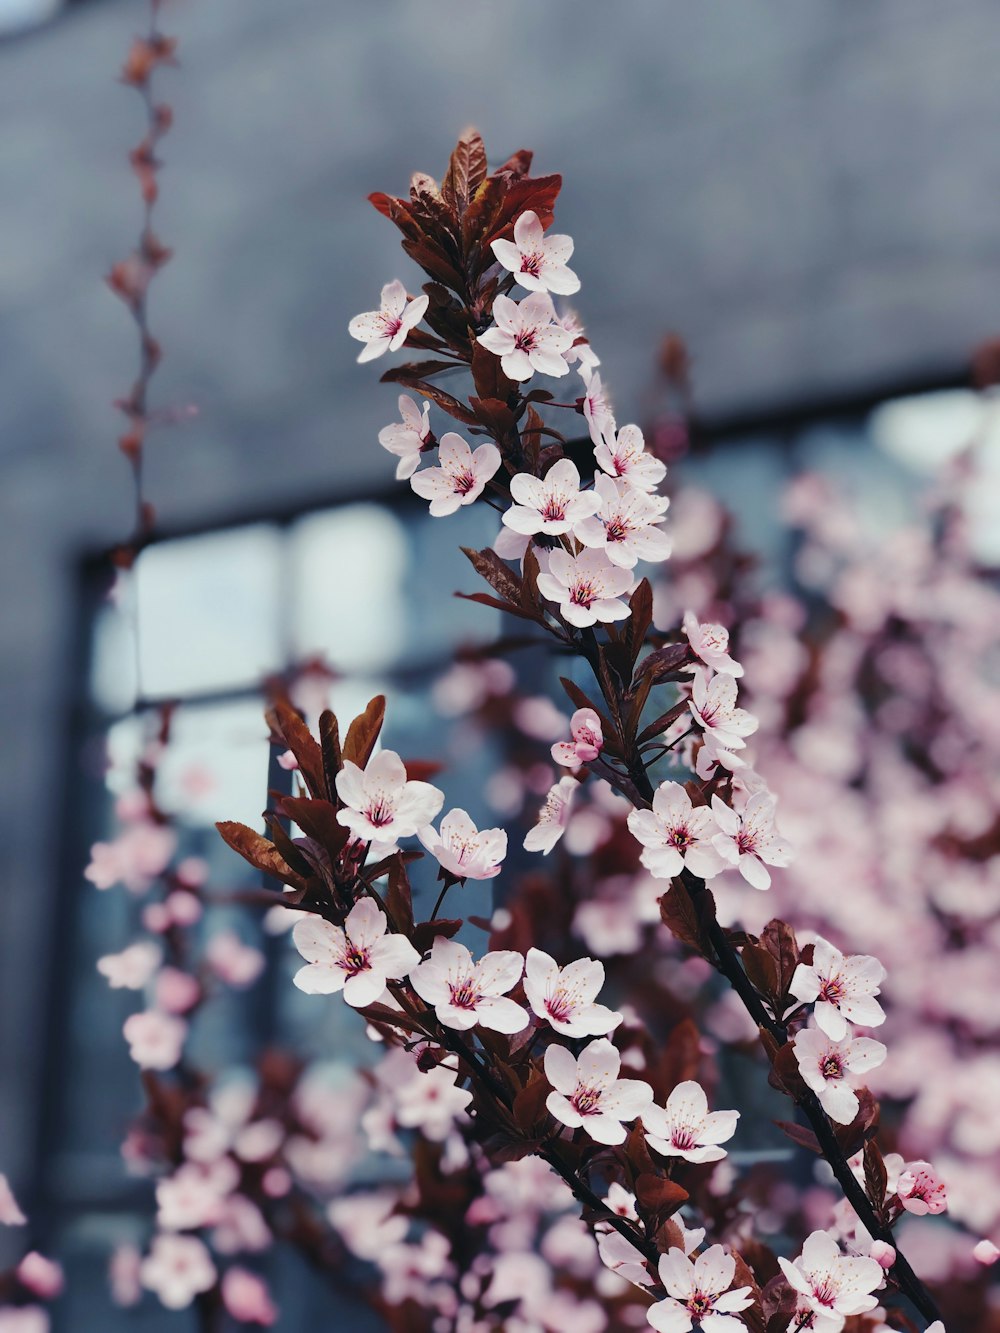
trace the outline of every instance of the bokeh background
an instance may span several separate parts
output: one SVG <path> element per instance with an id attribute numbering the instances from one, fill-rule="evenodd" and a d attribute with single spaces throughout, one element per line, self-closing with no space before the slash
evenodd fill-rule
<path id="1" fill-rule="evenodd" d="M 365 202 L 372 189 L 403 192 L 415 167 L 440 175 L 458 131 L 475 122 L 495 160 L 531 145 L 539 170 L 564 173 L 558 222 L 576 238 L 581 309 L 623 419 L 649 420 L 667 402 L 656 359 L 665 333 L 678 331 L 690 351 L 694 430 L 684 473 L 737 509 L 744 542 L 781 567 L 777 493 L 797 468 L 818 466 L 852 483 L 887 521 L 906 512 L 928 472 L 965 443 L 981 412 L 970 390 L 973 350 L 1000 330 L 1000 231 L 997 227 L 1000 9 L 985 0 L 695 7 L 678 0 L 471 4 L 453 0 L 284 0 L 167 0 L 162 24 L 180 38 L 181 67 L 159 80 L 176 113 L 156 226 L 176 257 L 153 288 L 152 321 L 166 353 L 154 400 L 198 409 L 198 417 L 152 438 L 145 481 L 164 539 L 142 558 L 140 684 L 145 703 L 182 696 L 191 702 L 177 777 L 215 765 L 190 824 L 191 850 L 217 858 L 210 822 L 221 815 L 255 820 L 267 771 L 257 689 L 262 675 L 316 654 L 334 662 L 345 708 L 385 683 L 396 691 L 398 744 L 432 745 L 426 700 L 433 669 L 454 643 L 493 628 L 413 573 L 447 564 L 457 530 L 436 531 L 402 500 L 375 434 L 392 416 L 395 395 L 357 367 L 345 325 L 394 274 L 414 281 L 391 228 Z M 0 0 L 0 458 L 0 644 L 4 853 L 0 870 L 0 1161 L 45 1229 L 77 1246 L 81 1274 L 130 1200 L 116 1158 L 131 1078 L 112 1005 L 93 977 L 93 958 L 127 938 L 127 922 L 81 879 L 89 844 L 108 831 L 100 771 L 103 740 L 127 745 L 136 689 L 129 616 L 104 605 L 101 552 L 129 532 L 132 498 L 112 404 L 134 373 L 135 333 L 101 278 L 136 238 L 140 212 L 125 156 L 141 132 L 139 102 L 115 80 L 131 36 L 146 23 L 142 0 Z M 971 520 L 982 560 L 1000 561 L 1000 504 L 995 483 L 982 485 Z M 250 1040 L 243 1010 L 217 1031 L 218 1049 L 237 1054 Z M 256 1033 L 277 1021 L 265 999 L 252 1010 Z"/>

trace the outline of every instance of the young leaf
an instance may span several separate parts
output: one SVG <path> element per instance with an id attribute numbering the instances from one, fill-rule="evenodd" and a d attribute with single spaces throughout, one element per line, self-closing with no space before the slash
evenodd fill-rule
<path id="1" fill-rule="evenodd" d="M 278 698 L 265 715 L 272 731 L 282 738 L 297 760 L 300 772 L 311 794 L 318 798 L 324 798 L 327 793 L 322 750 L 297 712 L 284 700 Z"/>
<path id="2" fill-rule="evenodd" d="M 305 880 L 289 866 L 273 843 L 245 825 L 235 821 L 220 821 L 215 826 L 225 842 L 245 860 L 268 877 L 276 878 L 298 889 L 305 889 Z"/>
<path id="3" fill-rule="evenodd" d="M 487 172 L 487 158 L 482 138 L 476 130 L 471 128 L 464 131 L 451 156 L 449 167 L 441 186 L 441 195 L 461 215 L 467 207 L 471 197 L 486 178 Z"/>
<path id="4" fill-rule="evenodd" d="M 462 546 L 463 551 L 481 577 L 485 579 L 506 602 L 520 605 L 522 600 L 522 581 L 490 547 L 479 550 Z"/>
<path id="5" fill-rule="evenodd" d="M 343 747 L 343 757 L 363 768 L 367 765 L 379 736 L 384 720 L 386 697 L 377 694 L 368 704 L 364 713 L 355 718 L 350 725 Z"/>

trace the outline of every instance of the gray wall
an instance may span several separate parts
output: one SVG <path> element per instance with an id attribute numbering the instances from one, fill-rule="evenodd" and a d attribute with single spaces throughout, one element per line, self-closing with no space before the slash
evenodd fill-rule
<path id="1" fill-rule="evenodd" d="M 147 491 L 169 522 L 388 479 L 388 461 L 373 442 L 394 401 L 354 359 L 344 326 L 392 274 L 410 277 L 391 228 L 364 203 L 370 189 L 404 190 L 413 167 L 439 171 L 458 130 L 475 121 L 497 158 L 526 143 L 567 178 L 559 222 L 577 238 L 582 308 L 626 414 L 647 380 L 653 342 L 667 327 L 682 330 L 694 352 L 699 407 L 714 414 L 855 388 L 862 381 L 953 369 L 997 325 L 1000 8 L 989 0 L 690 4 L 688 0 L 506 0 L 502 5 L 453 0 L 204 0 L 166 6 L 166 26 L 182 37 L 183 69 L 161 80 L 179 121 L 168 143 L 160 233 L 178 254 L 155 288 L 154 323 L 167 352 L 158 401 L 197 402 L 199 421 L 153 441 Z M 76 552 L 123 536 L 131 519 L 128 471 L 116 451 L 112 398 L 127 387 L 135 356 L 129 321 L 99 279 L 135 236 L 139 210 L 123 156 L 139 129 L 138 103 L 113 80 L 130 33 L 144 22 L 141 0 L 82 4 L 50 28 L 0 48 L 0 629 L 2 668 L 0 805 L 5 816 L 0 945 L 0 1169 L 23 1176 L 33 1127 L 31 1093 L 40 1051 L 31 1019 L 43 990 L 57 837 L 54 825 Z"/>

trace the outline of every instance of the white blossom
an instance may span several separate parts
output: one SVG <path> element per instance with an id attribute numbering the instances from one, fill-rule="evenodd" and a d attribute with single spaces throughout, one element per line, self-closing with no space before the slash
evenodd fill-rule
<path id="1" fill-rule="evenodd" d="M 364 770 L 350 761 L 345 761 L 336 781 L 337 794 L 347 807 L 339 811 L 336 819 L 362 841 L 392 846 L 401 837 L 413 836 L 436 816 L 444 802 L 443 792 L 426 782 L 407 780 L 405 767 L 398 754 L 390 750 L 382 750 L 370 758 Z"/>
<path id="2" fill-rule="evenodd" d="M 405 343 L 409 330 L 420 322 L 429 304 L 426 294 L 408 302 L 405 287 L 398 279 L 382 287 L 379 310 L 356 315 L 349 323 L 348 330 L 352 337 L 367 344 L 356 359 L 360 362 L 366 362 L 379 357 L 389 350 L 398 350 Z"/>
<path id="3" fill-rule="evenodd" d="M 775 828 L 775 799 L 763 790 L 751 795 L 743 811 L 738 813 L 728 806 L 715 794 L 712 799 L 712 808 L 721 831 L 713 840 L 713 845 L 727 864 L 737 867 L 745 880 L 754 887 L 763 891 L 770 887 L 770 875 L 766 866 L 785 866 L 791 859 L 791 850 L 779 837 Z"/>
<path id="4" fill-rule="evenodd" d="M 595 1001 L 604 984 L 605 974 L 603 963 L 590 958 L 578 959 L 562 968 L 546 953 L 536 948 L 530 948 L 526 957 L 524 984 L 525 994 L 534 1013 L 548 1022 L 554 1030 L 570 1037 L 605 1036 L 622 1021 L 622 1015 Z"/>
<path id="5" fill-rule="evenodd" d="M 470 505 L 481 495 L 487 483 L 499 470 L 502 460 L 498 448 L 491 442 L 482 443 L 473 451 L 467 441 L 455 432 L 448 432 L 441 438 L 438 450 L 439 466 L 424 469 L 413 474 L 410 478 L 411 487 L 415 493 L 430 502 L 429 511 L 432 517 L 449 516 L 460 507 Z"/>
<path id="6" fill-rule="evenodd" d="M 493 253 L 504 268 L 513 273 L 521 286 L 531 291 L 571 295 L 580 289 L 580 280 L 566 265 L 573 252 L 574 244 L 569 235 L 551 235 L 547 237 L 536 213 L 529 210 L 519 216 L 514 225 L 514 240 L 496 240 L 491 243 Z"/>
<path id="7" fill-rule="evenodd" d="M 604 434 L 600 442 L 595 448 L 595 460 L 602 469 L 613 478 L 620 478 L 640 491 L 654 491 L 666 474 L 666 465 L 646 450 L 643 434 L 638 425 L 630 424 L 624 426 L 616 433 L 613 424 Z"/>
<path id="8" fill-rule="evenodd" d="M 518 383 L 528 380 L 537 372 L 554 377 L 561 377 L 569 372 L 569 366 L 562 354 L 572 346 L 573 336 L 557 322 L 551 299 L 545 292 L 535 292 L 519 303 L 501 295 L 496 296 L 493 306 L 494 325 L 478 337 L 478 342 L 489 351 L 500 357 L 503 374 Z"/>
<path id="9" fill-rule="evenodd" d="M 422 410 L 410 395 L 401 394 L 398 401 L 401 421 L 384 427 L 379 433 L 378 439 L 381 446 L 399 459 L 395 475 L 398 480 L 408 479 L 418 469 L 424 446 L 431 436 L 429 417 L 430 404 L 425 402 Z"/>
<path id="10" fill-rule="evenodd" d="M 819 1030 L 810 1028 L 798 1032 L 794 1039 L 794 1052 L 801 1076 L 816 1095 L 830 1118 L 840 1124 L 850 1124 L 859 1110 L 859 1101 L 853 1086 L 860 1076 L 884 1063 L 887 1052 L 883 1044 L 869 1038 L 851 1038 L 835 1041 Z"/>
<path id="11" fill-rule="evenodd" d="M 523 845 L 526 851 L 540 851 L 547 855 L 561 838 L 568 822 L 571 805 L 580 784 L 574 778 L 564 777 L 550 788 L 536 824 L 525 836 Z"/>
<path id="12" fill-rule="evenodd" d="M 507 849 L 507 834 L 502 828 L 478 829 L 466 811 L 455 808 L 442 818 L 439 832 L 429 825 L 417 831 L 421 842 L 445 870 L 460 879 L 489 879 L 499 874 Z"/>
<path id="13" fill-rule="evenodd" d="M 621 598 L 631 592 L 634 581 L 631 571 L 611 563 L 601 550 L 585 550 L 575 557 L 564 550 L 553 550 L 549 556 L 548 569 L 539 573 L 537 581 L 539 592 L 548 600 L 559 604 L 561 616 L 576 627 L 588 627 L 599 621 L 604 623 L 627 619 L 630 613 L 628 606 Z"/>
<path id="14" fill-rule="evenodd" d="M 711 878 L 722 870 L 724 863 L 712 840 L 719 834 L 719 826 L 713 811 L 707 806 L 694 806 L 686 789 L 676 782 L 663 782 L 655 791 L 651 810 L 633 810 L 628 817 L 628 829 L 643 846 L 640 861 L 655 878 L 669 879 L 677 875 L 685 868 L 700 878 Z"/>
<path id="15" fill-rule="evenodd" d="M 789 988 L 791 994 L 803 1003 L 814 1003 L 814 1017 L 819 1028 L 835 1041 L 847 1036 L 849 1022 L 866 1027 L 880 1026 L 885 1020 L 885 1014 L 875 997 L 886 974 L 883 965 L 874 957 L 862 955 L 847 956 L 824 939 L 818 936 L 814 948 L 813 961 L 810 966 L 801 963 L 797 966 Z"/>
<path id="16" fill-rule="evenodd" d="M 511 497 L 517 502 L 503 514 L 502 521 L 508 527 L 521 534 L 534 535 L 540 533 L 552 536 L 570 532 L 578 522 L 595 513 L 601 501 L 595 491 L 580 491 L 581 477 L 573 461 L 564 458 L 556 462 L 542 479 L 527 473 L 517 473 L 510 482 Z"/>
<path id="17" fill-rule="evenodd" d="M 621 1062 L 620 1054 L 609 1040 L 602 1038 L 588 1044 L 577 1060 L 565 1047 L 554 1045 L 547 1047 L 544 1060 L 545 1075 L 553 1088 L 547 1099 L 547 1108 L 556 1119 L 571 1128 L 583 1127 L 595 1142 L 612 1145 L 624 1142 L 627 1137 L 623 1122 L 630 1122 L 643 1115 L 653 1099 L 652 1088 L 644 1081 L 618 1078 Z"/>
<path id="18" fill-rule="evenodd" d="M 341 928 L 318 916 L 311 915 L 295 924 L 292 934 L 296 948 L 309 965 L 296 973 L 293 984 L 308 994 L 329 994 L 343 991 L 345 1001 L 353 1007 L 362 1008 L 377 1001 L 386 989 L 388 979 L 400 980 L 418 964 L 420 956 L 407 939 L 399 935 L 387 935 L 387 918 L 372 898 L 364 897 L 355 904 Z"/>
<path id="19" fill-rule="evenodd" d="M 783 1258 L 778 1260 L 785 1276 L 810 1310 L 827 1319 L 840 1318 L 841 1324 L 830 1324 L 831 1329 L 842 1326 L 843 1317 L 862 1313 L 875 1308 L 879 1301 L 871 1293 L 883 1283 L 883 1270 L 876 1260 L 867 1257 L 843 1256 L 836 1241 L 827 1231 L 815 1231 L 805 1240 L 801 1254 L 793 1263 Z"/>
<path id="20" fill-rule="evenodd" d="M 661 1333 L 685 1333 L 696 1325 L 705 1333 L 738 1333 L 744 1326 L 737 1313 L 753 1305 L 752 1289 L 746 1286 L 729 1290 L 735 1275 L 735 1258 L 715 1244 L 692 1262 L 678 1246 L 660 1256 L 658 1269 L 660 1280 L 667 1293 L 666 1299 L 653 1305 L 646 1311 L 648 1324 Z"/>
<path id="21" fill-rule="evenodd" d="M 663 1108 L 653 1104 L 643 1115 L 643 1125 L 647 1140 L 652 1147 L 666 1156 L 677 1156 L 691 1162 L 700 1163 L 720 1160 L 726 1156 L 726 1151 L 718 1145 L 733 1137 L 740 1114 L 737 1110 L 709 1112 L 706 1094 L 700 1084 L 690 1080 L 678 1084 L 671 1092 Z"/>
<path id="22" fill-rule="evenodd" d="M 579 522 L 573 532 L 585 546 L 604 551 L 610 561 L 621 568 L 631 570 L 640 561 L 657 562 L 667 559 L 670 553 L 670 540 L 658 525 L 669 504 L 668 498 L 651 495 L 629 484 L 627 480 L 601 474 L 596 477 L 595 490 L 600 500 L 600 507 L 594 515 Z"/>
<path id="23" fill-rule="evenodd" d="M 524 960 L 517 951 L 494 951 L 474 963 L 470 950 L 457 942 L 436 936 L 429 958 L 410 973 L 410 983 L 419 996 L 435 1008 L 437 1019 L 446 1026 L 465 1031 L 477 1025 L 502 1033 L 516 1033 L 528 1025 L 527 1011 L 506 996 L 522 976 Z"/>
<path id="24" fill-rule="evenodd" d="M 695 655 L 714 672 L 734 677 L 743 677 L 744 667 L 729 655 L 729 635 L 724 626 L 714 623 L 700 623 L 694 612 L 688 609 L 683 616 L 683 630 Z"/>

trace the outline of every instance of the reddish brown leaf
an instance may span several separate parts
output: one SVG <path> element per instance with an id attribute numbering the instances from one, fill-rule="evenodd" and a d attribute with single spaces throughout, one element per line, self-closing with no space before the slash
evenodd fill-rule
<path id="1" fill-rule="evenodd" d="M 674 879 L 669 888 L 660 900 L 660 917 L 677 939 L 703 957 L 710 957 L 712 950 L 702 919 L 685 884 L 679 879 Z M 703 915 L 705 923 L 715 918 L 715 904 L 711 891 L 705 890 L 703 900 Z"/>
<path id="2" fill-rule="evenodd" d="M 377 694 L 368 704 L 364 713 L 355 718 L 350 725 L 343 747 L 343 757 L 364 769 L 374 750 L 384 721 L 386 697 Z"/>
<path id="3" fill-rule="evenodd" d="M 276 878 L 298 889 L 304 889 L 305 885 L 303 879 L 293 871 L 277 850 L 273 843 L 245 825 L 235 821 L 220 821 L 215 826 L 225 842 L 246 861 L 269 877 Z"/>
<path id="4" fill-rule="evenodd" d="M 481 577 L 485 579 L 506 602 L 520 605 L 522 597 L 522 581 L 490 547 L 479 550 L 462 546 L 463 551 Z"/>
<path id="5" fill-rule="evenodd" d="M 689 1198 L 688 1192 L 675 1182 L 663 1176 L 648 1174 L 640 1174 L 635 1183 L 635 1190 L 637 1201 L 642 1208 L 650 1213 L 670 1215 L 678 1210 Z"/>
<path id="6" fill-rule="evenodd" d="M 287 748 L 291 750 L 298 763 L 299 770 L 311 794 L 320 799 L 327 795 L 322 749 L 298 713 L 284 700 L 278 699 L 266 713 L 266 719 L 272 731 L 282 738 Z"/>
<path id="7" fill-rule="evenodd" d="M 464 212 L 471 197 L 486 178 L 487 172 L 487 158 L 482 138 L 474 128 L 464 131 L 451 156 L 448 170 L 442 182 L 441 193 L 446 202 L 454 207 L 460 214 Z"/>

